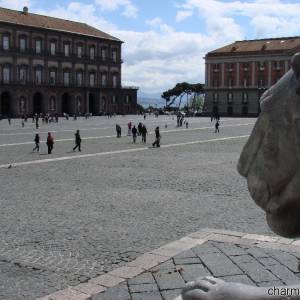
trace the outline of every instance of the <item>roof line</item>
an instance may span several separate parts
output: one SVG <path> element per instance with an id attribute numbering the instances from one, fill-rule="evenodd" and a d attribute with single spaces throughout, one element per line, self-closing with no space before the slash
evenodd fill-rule
<path id="1" fill-rule="evenodd" d="M 271 38 L 255 39 L 238 40 L 232 43 L 239 42 L 255 41 L 262 41 L 277 40 L 282 40 L 293 39 L 300 38 L 300 36 L 292 36 L 288 37 L 281 37 Z"/>

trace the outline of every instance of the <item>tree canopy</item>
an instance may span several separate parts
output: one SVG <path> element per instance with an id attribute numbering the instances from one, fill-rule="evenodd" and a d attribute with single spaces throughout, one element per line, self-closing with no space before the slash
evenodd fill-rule
<path id="1" fill-rule="evenodd" d="M 179 100 L 178 110 L 180 108 L 181 102 L 184 95 L 188 96 L 194 94 L 193 97 L 194 98 L 203 93 L 204 92 L 203 88 L 203 84 L 199 83 L 194 84 L 190 84 L 186 82 L 181 82 L 183 83 L 177 83 L 174 88 L 168 90 L 164 92 L 161 96 L 162 98 L 166 100 L 166 108 L 171 106 L 178 98 Z"/>

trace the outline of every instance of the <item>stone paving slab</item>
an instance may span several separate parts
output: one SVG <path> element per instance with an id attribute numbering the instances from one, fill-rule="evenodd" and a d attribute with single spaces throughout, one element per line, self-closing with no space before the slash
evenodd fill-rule
<path id="1" fill-rule="evenodd" d="M 68 298 L 58 298 L 62 295 L 72 295 L 70 299 L 79 300 L 134 300 L 138 299 L 145 300 L 171 300 L 177 297 L 187 282 L 195 280 L 200 277 L 213 276 L 228 282 L 238 282 L 258 286 L 266 286 L 294 284 L 300 280 L 298 266 L 300 248 L 294 240 L 289 241 L 294 244 L 292 249 L 297 251 L 286 251 L 287 240 L 269 236 L 230 231 L 214 229 L 203 229 L 198 232 L 144 254 L 126 265 L 91 280 L 87 283 L 64 290 L 42 298 L 39 300 L 62 299 Z"/>

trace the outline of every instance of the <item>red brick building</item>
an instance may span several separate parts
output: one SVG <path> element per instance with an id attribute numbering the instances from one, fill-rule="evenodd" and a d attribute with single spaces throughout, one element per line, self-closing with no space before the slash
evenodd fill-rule
<path id="1" fill-rule="evenodd" d="M 259 99 L 262 93 L 280 79 L 290 68 L 290 60 L 293 54 L 300 51 L 300 37 L 284 37 L 278 38 L 237 41 L 231 44 L 207 53 L 205 60 L 206 67 L 205 80 L 205 108 L 208 113 L 232 116 L 256 116 L 260 113 L 259 104 Z"/>
<path id="2" fill-rule="evenodd" d="M 137 99 L 137 88 L 122 87 L 121 80 L 121 67 L 122 63 L 121 49 L 122 41 L 87 24 L 29 13 L 28 8 L 24 7 L 23 11 L 18 11 L 0 8 L 0 115 L 20 116 L 24 114 L 41 113 L 61 114 L 66 113 L 72 114 L 89 112 L 94 114 L 111 113 L 136 113 Z"/>

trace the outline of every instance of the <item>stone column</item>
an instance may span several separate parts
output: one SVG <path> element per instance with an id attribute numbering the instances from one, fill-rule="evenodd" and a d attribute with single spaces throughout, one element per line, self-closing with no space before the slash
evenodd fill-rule
<path id="1" fill-rule="evenodd" d="M 272 63 L 270 60 L 268 63 L 268 87 L 270 87 L 272 83 L 271 79 L 272 81 L 272 75 L 271 77 L 272 73 Z"/>
<path id="2" fill-rule="evenodd" d="M 256 64 L 253 60 L 252 65 L 252 81 L 251 86 L 255 86 L 255 80 L 256 68 Z"/>
<path id="3" fill-rule="evenodd" d="M 209 63 L 207 63 L 207 79 L 206 84 L 209 89 L 211 86 L 211 64 Z"/>
<path id="4" fill-rule="evenodd" d="M 238 61 L 236 64 L 237 71 L 236 69 L 236 86 L 239 87 L 240 85 L 240 64 Z"/>
<path id="5" fill-rule="evenodd" d="M 285 73 L 288 72 L 289 68 L 289 60 L 285 60 L 287 61 L 284 61 L 285 69 Z"/>
<path id="6" fill-rule="evenodd" d="M 225 78 L 225 64 L 223 63 L 221 63 L 221 87 L 224 87 L 225 83 L 224 84 Z"/>

